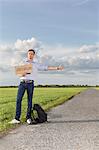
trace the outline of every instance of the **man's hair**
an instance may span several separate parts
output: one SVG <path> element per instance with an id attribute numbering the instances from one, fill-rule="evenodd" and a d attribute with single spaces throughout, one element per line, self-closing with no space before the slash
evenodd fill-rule
<path id="1" fill-rule="evenodd" d="M 35 55 L 35 50 L 31 49 L 29 49 L 28 52 L 32 51 Z"/>

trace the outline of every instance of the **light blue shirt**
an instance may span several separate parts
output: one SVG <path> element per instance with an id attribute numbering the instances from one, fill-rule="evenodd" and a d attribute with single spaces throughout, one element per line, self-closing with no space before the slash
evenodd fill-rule
<path id="1" fill-rule="evenodd" d="M 37 72 L 40 71 L 44 71 L 48 70 L 48 66 L 43 64 L 37 63 L 39 62 L 33 62 L 35 61 L 30 62 L 31 61 L 27 60 L 23 61 L 24 64 L 32 64 L 32 73 L 31 74 L 27 74 L 24 76 L 19 78 L 22 80 L 34 80 L 34 82 L 37 78 Z"/>

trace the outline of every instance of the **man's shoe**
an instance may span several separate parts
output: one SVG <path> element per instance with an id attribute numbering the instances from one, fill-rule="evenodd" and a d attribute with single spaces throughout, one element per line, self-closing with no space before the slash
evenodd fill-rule
<path id="1" fill-rule="evenodd" d="M 30 117 L 28 120 L 27 118 L 27 123 L 30 124 L 32 124 L 32 119 Z"/>
<path id="2" fill-rule="evenodd" d="M 14 119 L 8 123 L 13 124 L 19 124 L 21 122 L 19 120 L 15 119 Z"/>

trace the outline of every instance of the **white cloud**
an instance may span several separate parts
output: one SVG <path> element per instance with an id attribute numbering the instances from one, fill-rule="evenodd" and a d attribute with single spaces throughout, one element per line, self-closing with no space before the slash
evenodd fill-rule
<path id="1" fill-rule="evenodd" d="M 32 37 L 31 39 L 26 40 L 22 40 L 18 39 L 15 43 L 16 44 L 14 44 L 16 49 L 20 51 L 27 51 L 27 50 L 32 48 L 33 49 L 39 48 L 40 47 L 40 43 L 36 38 Z"/>
<path id="2" fill-rule="evenodd" d="M 84 5 L 92 0 L 76 0 L 75 3 L 74 7 L 75 6 L 80 6 Z"/>
<path id="3" fill-rule="evenodd" d="M 26 57 L 26 56 L 28 49 L 35 49 L 37 52 L 40 47 L 40 43 L 37 39 L 33 38 L 30 39 L 26 40 L 20 40 L 18 39 L 15 43 L 7 45 L 0 45 L 0 61 L 1 59 L 0 65 L 6 66 L 7 65 L 12 66 L 18 63 L 25 57 Z"/>
<path id="4" fill-rule="evenodd" d="M 75 76 L 80 75 L 78 76 L 85 75 L 83 76 L 90 74 L 88 75 L 92 74 L 94 77 L 94 74 L 96 74 L 99 68 L 99 45 L 98 43 L 93 45 L 83 45 L 79 48 L 69 48 L 60 44 L 61 45 L 48 46 L 50 45 L 44 45 L 36 39 L 34 38 L 30 38 L 32 39 L 24 40 L 17 40 L 15 43 L 7 45 L 0 45 L 0 70 L 2 78 L 6 78 L 8 74 L 10 79 L 11 78 L 10 76 L 13 71 L 13 66 L 20 62 L 22 59 L 26 57 L 28 49 L 33 48 L 37 51 L 38 57 L 37 56 L 38 60 L 39 61 L 48 65 L 55 66 L 59 65 L 63 65 L 65 68 L 63 72 L 59 71 L 45 72 L 41 72 L 41 74 L 52 74 L 56 75 L 58 74 L 66 76 L 66 77 L 71 75 L 72 77 Z M 14 73 L 13 76 L 15 79 Z"/>
<path id="5" fill-rule="evenodd" d="M 96 45 L 83 45 L 80 49 L 79 47 L 79 52 L 84 53 L 94 53 L 98 51 L 99 51 L 99 44 L 94 44 Z"/>

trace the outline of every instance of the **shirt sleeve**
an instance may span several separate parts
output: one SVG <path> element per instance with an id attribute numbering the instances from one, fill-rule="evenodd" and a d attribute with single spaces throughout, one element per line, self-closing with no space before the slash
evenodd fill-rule
<path id="1" fill-rule="evenodd" d="M 36 62 L 36 66 L 39 71 L 47 71 L 48 70 L 48 66 L 43 64 L 37 63 Z"/>

